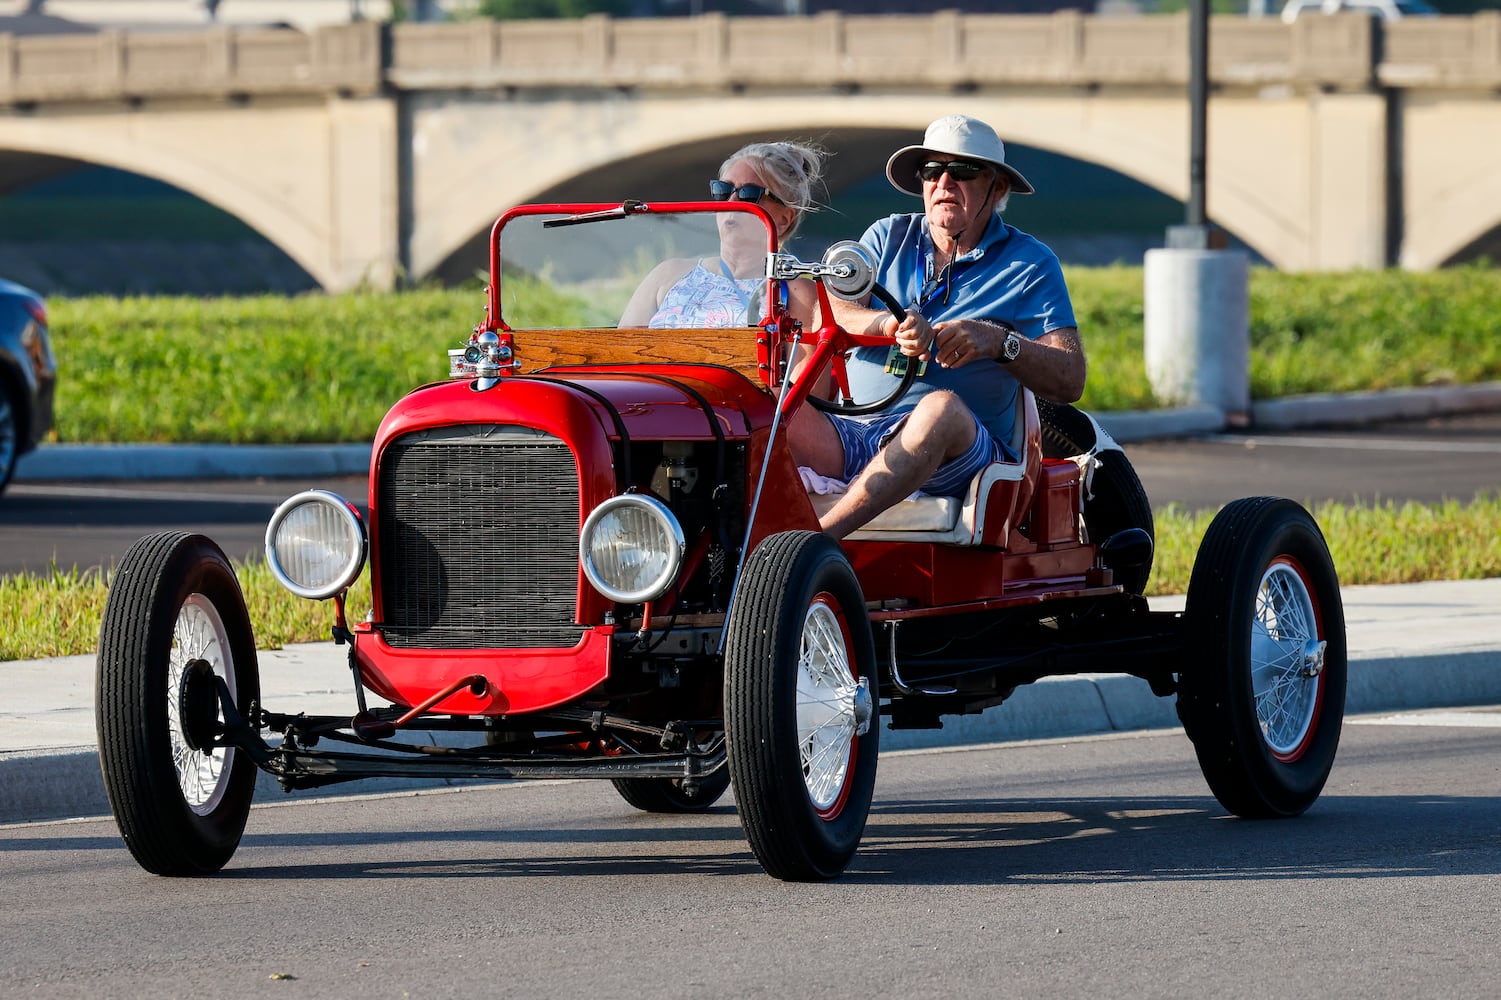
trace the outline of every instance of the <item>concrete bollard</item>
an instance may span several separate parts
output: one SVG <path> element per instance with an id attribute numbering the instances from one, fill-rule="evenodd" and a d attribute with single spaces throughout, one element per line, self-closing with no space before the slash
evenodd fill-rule
<path id="1" fill-rule="evenodd" d="M 1148 250 L 1144 260 L 1144 308 L 1145 364 L 1150 385 L 1161 403 L 1174 406 L 1209 406 L 1224 412 L 1228 425 L 1245 425 L 1250 413 L 1248 303 L 1248 255 L 1242 251 L 1165 248 Z"/>

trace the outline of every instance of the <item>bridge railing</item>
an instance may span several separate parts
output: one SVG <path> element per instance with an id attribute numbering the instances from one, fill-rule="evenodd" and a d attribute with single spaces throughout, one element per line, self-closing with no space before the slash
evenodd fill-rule
<path id="1" fill-rule="evenodd" d="M 166 97 L 228 97 L 306 93 L 379 91 L 383 81 L 381 28 L 371 22 L 324 27 L 310 34 L 290 29 L 247 29 L 221 28 L 182 32 L 105 30 L 95 34 L 36 35 L 18 36 L 0 34 L 0 104 L 133 100 Z"/>
<path id="2" fill-rule="evenodd" d="M 847 16 L 834 12 L 803 18 L 730 18 L 717 14 L 681 19 L 607 19 L 399 25 L 394 28 L 386 79 L 397 87 L 588 85 L 662 87 L 815 85 L 839 87 L 1134 84 L 1148 86 L 1186 84 L 1190 72 L 1187 14 L 1129 18 L 1086 16 L 1074 10 L 1047 15 L 968 15 L 946 11 L 928 15 Z M 1360 14 L 1305 18 L 1293 22 L 1223 16 L 1211 19 L 1210 78 L 1221 85 L 1274 84 L 1361 88 L 1392 75 L 1397 81 L 1446 86 L 1501 86 L 1501 11 L 1466 17 L 1415 19 L 1386 25 Z"/>
<path id="3" fill-rule="evenodd" d="M 951 88 L 1018 85 L 1178 87 L 1188 79 L 1188 20 L 1185 14 L 1129 18 L 1086 16 L 1074 11 L 1039 16 L 963 14 L 950 11 L 927 15 L 846 16 L 835 12 L 800 18 L 730 18 L 715 13 L 692 18 L 571 20 L 337 25 L 306 33 L 289 29 L 217 29 L 175 33 L 107 31 L 91 35 L 0 35 L 0 105 L 202 97 L 378 92 L 385 89 L 605 86 L 651 89 L 768 86 Z M 1406 87 L 1501 87 L 1501 12 L 1489 11 L 1469 17 L 1410 19 L 1385 25 L 1361 14 L 1301 18 L 1294 22 L 1221 16 L 1211 19 L 1210 80 L 1220 85 L 1358 89 L 1379 85 Z"/>

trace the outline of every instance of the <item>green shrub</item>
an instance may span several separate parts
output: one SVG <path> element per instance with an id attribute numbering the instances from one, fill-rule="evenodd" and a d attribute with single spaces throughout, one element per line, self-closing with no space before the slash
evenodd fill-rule
<path id="1" fill-rule="evenodd" d="M 446 377 L 448 348 L 459 346 L 484 315 L 485 294 L 475 285 L 464 289 L 243 298 L 61 298 L 49 303 L 60 374 L 57 402 L 58 438 L 74 442 L 173 442 L 300 443 L 369 441 L 390 403 L 417 385 Z M 1501 378 L 1501 271 L 1469 267 L 1422 274 L 1395 271 L 1293 275 L 1255 268 L 1250 277 L 1251 391 L 1256 400 L 1305 393 L 1475 382 Z M 1101 411 L 1154 407 L 1144 368 L 1142 274 L 1140 268 L 1071 269 L 1068 275 L 1091 371 L 1082 406 Z M 545 303 L 559 317 L 574 315 L 577 303 Z"/>

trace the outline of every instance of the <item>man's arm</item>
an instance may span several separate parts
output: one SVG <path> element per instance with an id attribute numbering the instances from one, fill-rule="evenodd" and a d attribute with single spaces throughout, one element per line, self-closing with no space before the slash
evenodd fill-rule
<path id="1" fill-rule="evenodd" d="M 1082 396 L 1087 376 L 1087 363 L 1077 327 L 1060 327 L 1034 340 L 1021 338 L 1019 355 L 1005 367 L 1022 384 L 1043 398 L 1072 404 Z M 957 368 L 972 363 L 997 363 L 1008 331 L 999 325 L 977 320 L 959 320 L 935 323 L 936 338 L 932 356 L 943 366 Z"/>
<path id="2" fill-rule="evenodd" d="M 868 297 L 860 302 L 832 299 L 834 318 L 848 333 L 863 335 L 882 335 L 894 337 L 897 344 L 904 354 L 926 358 L 925 347 L 932 342 L 934 328 L 925 317 L 912 310 L 908 310 L 906 318 L 899 322 L 891 311 L 885 308 L 875 309 L 868 306 Z"/>

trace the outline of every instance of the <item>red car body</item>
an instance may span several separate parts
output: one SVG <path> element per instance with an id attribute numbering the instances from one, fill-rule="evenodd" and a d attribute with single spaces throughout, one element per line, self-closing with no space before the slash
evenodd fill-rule
<path id="1" fill-rule="evenodd" d="M 1014 450 L 1022 459 L 987 467 L 964 498 L 905 500 L 838 545 L 819 531 L 817 511 L 829 499 L 809 492 L 786 441 L 785 424 L 802 405 L 858 413 L 899 399 L 844 403 L 812 393 L 825 371 L 841 389 L 843 360 L 852 347 L 890 341 L 847 333 L 833 322 L 830 294 L 888 301 L 859 247 L 842 243 L 814 262 L 778 250 L 766 215 L 752 204 L 701 202 L 657 206 L 632 203 L 522 206 L 494 226 L 486 318 L 451 359 L 451 378 L 416 389 L 392 406 L 374 437 L 366 524 L 342 499 L 316 491 L 289 499 L 268 528 L 268 561 L 295 594 L 335 600 L 334 637 L 349 644 L 357 712 L 338 719 L 275 711 L 259 703 L 252 631 L 229 564 L 206 538 L 177 534 L 147 537 L 125 559 L 101 635 L 101 733 L 140 728 L 165 735 L 101 740 L 107 783 L 127 842 L 147 869 L 170 874 L 214 871 L 234 853 L 256 766 L 290 789 L 374 776 L 609 777 L 629 804 L 657 813 L 707 810 L 732 784 L 749 844 L 767 872 L 784 879 L 824 879 L 841 873 L 857 849 L 873 795 L 880 727 L 927 728 L 1002 704 L 1017 687 L 1049 675 L 1091 671 L 1134 673 L 1177 704 L 1213 791 L 1233 813 L 1294 816 L 1315 801 L 1332 764 L 1344 702 L 1344 640 L 1337 581 L 1318 527 L 1296 503 L 1259 497 L 1227 506 L 1207 534 L 1184 614 L 1151 612 L 1143 595 L 1152 552 L 1151 510 L 1126 457 L 1086 414 L 1021 393 Z M 614 326 L 624 295 L 641 296 L 665 248 L 700 266 L 750 223 L 764 228 L 764 304 L 756 325 L 679 329 Z M 788 307 L 787 282 L 814 281 L 823 325 L 805 331 Z M 368 545 L 373 607 L 351 624 L 344 603 Z M 454 744 L 438 748 L 403 740 L 408 729 L 450 731 Z M 605 317 L 604 323 L 529 322 L 560 301 L 565 315 Z M 641 229 L 651 253 L 614 245 Z M 556 236 L 566 248 L 528 253 Z M 185 630 L 206 638 L 187 649 Z"/>

